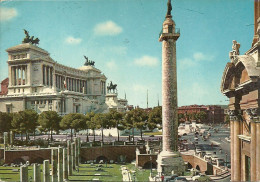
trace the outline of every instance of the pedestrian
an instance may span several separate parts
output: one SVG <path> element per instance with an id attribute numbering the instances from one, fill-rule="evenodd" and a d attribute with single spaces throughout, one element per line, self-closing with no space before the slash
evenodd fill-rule
<path id="1" fill-rule="evenodd" d="M 161 179 L 162 182 L 164 181 L 164 176 L 162 174 Z"/>

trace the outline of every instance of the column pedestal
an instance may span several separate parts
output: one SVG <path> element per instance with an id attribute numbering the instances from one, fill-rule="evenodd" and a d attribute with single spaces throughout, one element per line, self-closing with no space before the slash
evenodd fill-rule
<path id="1" fill-rule="evenodd" d="M 174 174 L 183 175 L 182 173 L 186 170 L 185 169 L 184 162 L 181 155 L 179 151 L 174 152 L 162 151 L 158 156 L 157 160 L 158 168 L 157 166 L 157 171 L 159 174 L 161 176 Z"/>

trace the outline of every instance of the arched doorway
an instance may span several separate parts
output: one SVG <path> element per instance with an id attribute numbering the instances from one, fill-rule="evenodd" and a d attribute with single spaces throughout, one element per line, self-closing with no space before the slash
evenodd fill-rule
<path id="1" fill-rule="evenodd" d="M 96 158 L 96 162 L 99 163 L 102 159 L 103 163 L 109 162 L 108 161 L 107 157 L 103 156 L 100 156 Z"/>
<path id="2" fill-rule="evenodd" d="M 150 169 L 151 167 L 151 161 L 147 161 L 143 166 L 143 169 Z M 152 162 L 152 168 L 156 168 L 158 166 L 156 164 Z"/>
<path id="3" fill-rule="evenodd" d="M 200 168 L 198 164 L 196 167 L 196 169 L 200 171 Z"/>
<path id="4" fill-rule="evenodd" d="M 44 160 L 43 158 L 40 157 L 36 158 L 34 161 L 33 159 L 33 163 L 35 163 L 42 164 Z"/>
<path id="5" fill-rule="evenodd" d="M 188 161 L 187 168 L 190 169 L 192 168 L 192 166 Z"/>
<path id="6" fill-rule="evenodd" d="M 26 163 L 22 158 L 18 158 L 14 160 L 13 163 L 16 164 L 21 164 L 19 163 L 25 164 Z"/>

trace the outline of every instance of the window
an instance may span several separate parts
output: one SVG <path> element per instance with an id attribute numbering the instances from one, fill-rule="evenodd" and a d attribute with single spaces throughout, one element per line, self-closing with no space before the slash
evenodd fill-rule
<path id="1" fill-rule="evenodd" d="M 251 161 L 250 162 L 250 157 L 249 157 L 245 155 L 245 179 L 246 181 L 250 181 L 251 179 L 250 163 Z"/>
<path id="2" fill-rule="evenodd" d="M 168 29 L 168 33 L 173 33 L 173 26 L 171 25 L 169 25 Z"/>
<path id="3" fill-rule="evenodd" d="M 5 112 L 10 113 L 11 113 L 11 109 L 10 106 L 7 106 L 6 110 L 7 108 L 7 111 Z"/>

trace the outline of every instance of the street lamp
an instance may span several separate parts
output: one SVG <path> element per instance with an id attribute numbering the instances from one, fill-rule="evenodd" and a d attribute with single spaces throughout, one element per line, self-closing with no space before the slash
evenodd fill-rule
<path id="1" fill-rule="evenodd" d="M 226 157 L 226 168 L 227 166 L 227 152 L 225 153 Z"/>

